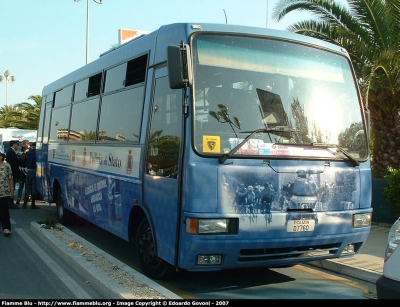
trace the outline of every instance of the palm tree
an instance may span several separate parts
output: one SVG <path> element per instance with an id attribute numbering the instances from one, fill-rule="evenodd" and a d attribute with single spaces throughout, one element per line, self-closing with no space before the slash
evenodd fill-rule
<path id="1" fill-rule="evenodd" d="M 42 100 L 42 95 L 32 95 L 27 98 L 35 102 L 33 104 L 26 102 L 21 103 L 15 105 L 15 106 L 20 114 L 20 120 L 15 122 L 15 126 L 22 129 L 29 129 L 36 130 L 38 126 L 40 111 Z"/>
<path id="2" fill-rule="evenodd" d="M 21 114 L 17 107 L 12 105 L 8 105 L 0 108 L 0 127 L 5 128 L 11 127 L 15 127 L 20 128 L 19 125 L 20 120 L 21 122 Z"/>
<path id="3" fill-rule="evenodd" d="M 400 33 L 400 0 L 348 0 L 347 5 L 331 0 L 279 0 L 273 11 L 273 18 L 278 21 L 291 12 L 296 11 L 305 11 L 312 14 L 316 19 L 298 22 L 286 27 L 288 31 L 324 40 L 342 46 L 349 52 L 359 83 L 365 107 L 370 110 L 371 122 L 371 140 L 372 162 L 375 176 L 383 176 L 387 167 L 400 168 L 400 94 L 400 59 L 399 55 Z"/>

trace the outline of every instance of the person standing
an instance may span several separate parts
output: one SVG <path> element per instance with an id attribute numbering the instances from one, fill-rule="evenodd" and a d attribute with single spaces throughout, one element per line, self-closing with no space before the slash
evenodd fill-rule
<path id="1" fill-rule="evenodd" d="M 11 235 L 11 224 L 9 211 L 9 207 L 10 197 L 12 200 L 14 196 L 13 179 L 11 166 L 5 160 L 6 155 L 1 147 L 0 150 L 0 220 L 2 225 L 3 233 L 6 237 Z"/>
<path id="2" fill-rule="evenodd" d="M 27 173 L 27 177 L 25 189 L 25 194 L 23 206 L 24 210 L 27 206 L 29 195 L 31 195 L 31 209 L 40 209 L 35 203 L 37 193 L 36 178 L 36 171 L 37 167 L 36 160 L 36 150 L 35 146 L 31 146 L 24 156 L 24 158 L 28 172 Z"/>
<path id="3" fill-rule="evenodd" d="M 25 186 L 26 181 L 27 177 L 27 171 L 26 164 L 24 158 L 24 157 L 26 153 L 29 149 L 29 147 L 24 147 L 23 145 L 21 152 L 18 156 L 19 173 L 18 182 L 18 189 L 16 205 L 19 205 L 22 198 L 22 193 Z"/>
<path id="4" fill-rule="evenodd" d="M 21 151 L 22 151 L 27 148 L 28 149 L 30 148 L 30 144 L 29 140 L 25 139 L 21 142 L 21 148 L 22 146 Z"/>
<path id="5" fill-rule="evenodd" d="M 18 180 L 19 171 L 18 160 L 17 152 L 19 148 L 19 141 L 15 140 L 11 140 L 9 144 L 10 144 L 10 148 L 8 150 L 6 154 L 6 162 L 11 166 L 13 178 L 13 185 L 12 187 L 15 191 L 15 185 Z M 14 199 L 12 197 L 9 201 L 9 208 L 12 209 L 20 209 L 19 206 L 14 203 Z"/>

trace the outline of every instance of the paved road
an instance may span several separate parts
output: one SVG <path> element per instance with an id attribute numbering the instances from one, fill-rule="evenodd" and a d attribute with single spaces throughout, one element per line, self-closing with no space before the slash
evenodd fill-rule
<path id="1" fill-rule="evenodd" d="M 32 231 L 32 225 L 36 225 L 35 221 L 42 220 L 49 216 L 55 218 L 55 205 L 39 204 L 42 210 L 10 210 L 13 222 L 13 236 L 8 238 L 1 236 L 0 241 L 2 248 L 6 246 L 6 250 L 0 257 L 6 261 L 0 261 L 0 272 L 10 278 L 2 278 L 1 284 L 0 297 L 5 299 L 38 298 L 47 299 L 100 298 L 111 298 L 110 293 L 103 291 L 93 284 L 88 286 L 81 274 L 77 274 L 66 262 L 61 261 L 59 253 L 54 252 L 54 248 Z M 294 268 L 232 271 L 225 272 L 193 273 L 188 272 L 181 275 L 180 280 L 167 283 L 159 283 L 149 280 L 150 285 L 167 294 L 167 297 L 178 299 L 182 297 L 186 298 L 217 299 L 229 298 L 242 299 L 300 298 L 311 299 L 352 299 L 373 298 L 368 295 L 368 286 L 364 286 L 354 281 L 335 276 L 322 271 L 315 271 L 302 265 Z M 111 256 L 116 264 L 126 266 L 120 261 Z M 141 274 L 129 267 L 128 268 L 132 274 Z M 112 250 L 112 246 L 107 242 L 106 248 Z M 87 232 L 87 226 L 83 227 L 78 225 L 77 228 L 84 228 Z M 102 288 L 110 290 L 109 284 Z M 98 238 L 100 229 L 95 230 Z M 107 241 L 118 241 L 110 234 L 113 239 Z"/>
<path id="2" fill-rule="evenodd" d="M 229 270 L 217 272 L 206 272 L 202 273 L 188 272 L 181 272 L 176 279 L 169 281 L 156 281 L 157 284 L 185 299 L 241 299 L 245 300 L 252 299 L 346 299 L 374 299 L 374 285 L 368 282 L 364 282 L 341 275 L 303 265 L 294 267 L 275 269 L 265 269 Z M 136 258 L 133 254 L 133 248 L 129 243 L 89 223 L 80 223 L 65 229 L 77 237 L 79 241 L 97 247 L 101 247 L 117 266 L 129 266 L 130 271 L 140 272 Z M 136 268 L 136 271 L 131 268 Z"/>
<path id="3" fill-rule="evenodd" d="M 104 296 L 88 284 L 73 270 L 55 255 L 48 246 L 44 245 L 30 230 L 30 222 L 43 220 L 47 216 L 55 216 L 55 207 L 47 204 L 39 210 L 21 209 L 14 209 L 10 211 L 12 226 L 12 236 L 8 237 L 0 236 L 0 244 L 1 248 L 0 257 L 0 270 L 1 274 L 0 283 L 0 295 L 1 299 L 87 299 L 91 298 L 102 299 Z"/>

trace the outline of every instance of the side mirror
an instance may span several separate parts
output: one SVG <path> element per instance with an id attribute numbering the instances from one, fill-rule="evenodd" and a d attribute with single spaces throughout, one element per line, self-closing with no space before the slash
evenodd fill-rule
<path id="1" fill-rule="evenodd" d="M 235 116 L 232 118 L 233 123 L 240 129 L 241 123 L 239 119 Z"/>
<path id="2" fill-rule="evenodd" d="M 216 112 L 212 111 L 209 111 L 209 115 L 218 120 L 218 114 L 217 116 Z"/>
<path id="3" fill-rule="evenodd" d="M 185 44 L 182 42 L 180 46 L 175 45 L 171 45 L 167 47 L 167 62 L 168 68 L 169 84 L 171 89 L 179 89 L 191 86 L 192 84 L 192 78 L 193 74 L 191 58 L 189 45 Z"/>
<path id="4" fill-rule="evenodd" d="M 221 104 L 219 104 L 217 105 L 219 109 L 223 112 L 227 113 L 228 109 L 225 105 Z"/>

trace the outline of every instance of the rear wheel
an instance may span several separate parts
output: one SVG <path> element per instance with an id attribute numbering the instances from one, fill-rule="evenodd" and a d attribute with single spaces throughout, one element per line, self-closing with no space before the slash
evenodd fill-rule
<path id="1" fill-rule="evenodd" d="M 62 225 L 66 226 L 74 224 L 76 217 L 74 213 L 64 207 L 63 198 L 61 189 L 62 188 L 58 189 L 56 198 L 57 216 L 58 220 Z"/>
<path id="2" fill-rule="evenodd" d="M 147 219 L 143 219 L 140 223 L 137 234 L 136 239 L 136 248 L 141 267 L 145 275 L 151 278 L 162 280 L 171 278 L 177 273 L 172 265 L 158 257 L 155 246 L 154 237 Z"/>

